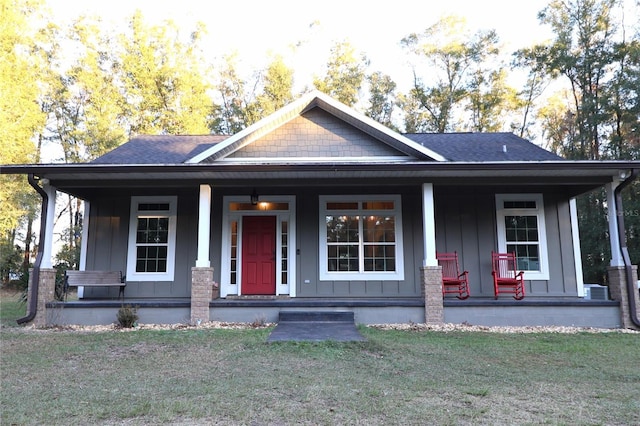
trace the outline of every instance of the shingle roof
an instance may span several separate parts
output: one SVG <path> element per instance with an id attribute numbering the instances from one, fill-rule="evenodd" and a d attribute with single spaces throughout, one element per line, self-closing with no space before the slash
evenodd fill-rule
<path id="1" fill-rule="evenodd" d="M 440 133 L 404 134 L 407 138 L 443 156 L 449 161 L 471 162 L 504 161 L 558 161 L 562 158 L 514 134 L 506 133 Z M 229 137 L 224 135 L 141 135 L 133 138 L 128 142 L 92 162 L 98 164 L 181 164 Z"/>
<path id="2" fill-rule="evenodd" d="M 554 161 L 563 160 L 563 158 L 511 133 L 505 132 L 497 133 L 436 133 L 404 134 L 404 136 L 440 154 L 450 161 L 478 162 L 495 161 Z"/>
<path id="3" fill-rule="evenodd" d="M 179 164 L 207 149 L 219 142 L 228 138 L 228 136 L 220 135 L 141 135 L 133 138 L 123 145 L 96 159 L 91 163 L 106 164 Z"/>

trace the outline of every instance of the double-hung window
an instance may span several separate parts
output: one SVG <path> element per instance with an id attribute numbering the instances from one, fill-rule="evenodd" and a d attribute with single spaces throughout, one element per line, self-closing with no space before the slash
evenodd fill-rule
<path id="1" fill-rule="evenodd" d="M 320 280 L 404 280 L 404 272 L 402 236 L 401 205 L 400 195 L 374 195 L 370 196 L 320 196 L 320 248 Z"/>
<path id="2" fill-rule="evenodd" d="M 549 275 L 543 199 L 542 194 L 496 194 L 496 208 L 498 247 L 499 252 L 514 252 L 516 256 L 519 270 L 525 271 L 525 279 L 532 280 L 549 280 Z"/>
<path id="3" fill-rule="evenodd" d="M 173 281 L 174 277 L 176 230 L 176 211 L 177 197 L 153 197 L 132 197 L 128 249 L 127 272 L 127 281 Z"/>

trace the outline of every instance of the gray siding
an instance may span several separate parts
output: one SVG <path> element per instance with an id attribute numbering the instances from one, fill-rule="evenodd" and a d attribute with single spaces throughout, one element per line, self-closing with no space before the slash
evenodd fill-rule
<path id="1" fill-rule="evenodd" d="M 119 197 L 102 197 L 97 201 L 91 201 L 86 270 L 120 270 L 126 275 L 129 223 L 130 197 L 137 195 L 164 195 L 147 192 L 143 193 L 133 193 Z M 197 208 L 198 204 L 197 189 L 164 194 L 168 195 L 178 195 L 177 216 L 175 273 L 173 282 L 144 282 L 127 280 L 125 295 L 128 298 L 190 298 L 191 269 L 195 264 L 197 252 Z M 83 295 L 87 298 L 117 298 L 118 289 L 102 288 L 86 288 Z"/>
<path id="2" fill-rule="evenodd" d="M 472 297 L 493 297 L 493 284 L 491 272 L 491 250 L 497 250 L 495 206 L 495 193 L 514 193 L 527 192 L 501 189 L 493 190 L 478 188 L 454 188 L 440 185 L 435 191 L 436 203 L 436 240 L 437 250 L 445 252 L 458 251 L 461 267 L 469 272 L 470 289 Z M 527 296 L 577 296 L 574 258 L 568 200 L 566 196 L 555 193 L 544 193 L 544 197 L 547 245 L 550 275 L 550 280 L 526 280 Z"/>
<path id="3" fill-rule="evenodd" d="M 299 250 L 298 263 L 297 295 L 301 297 L 405 297 L 420 296 L 421 292 L 420 288 L 419 267 L 422 261 L 421 221 L 417 230 L 414 218 L 416 209 L 421 210 L 420 199 L 417 190 L 386 189 L 382 191 L 373 191 L 360 188 L 320 188 L 316 192 L 306 191 L 297 195 L 297 246 Z M 322 194 L 338 195 L 362 193 L 377 193 L 402 194 L 402 211 L 404 250 L 404 259 L 405 279 L 400 281 L 319 281 L 319 242 L 318 238 L 319 216 L 318 196 Z M 419 261 L 416 265 L 416 256 Z"/>
<path id="4" fill-rule="evenodd" d="M 287 194 L 296 196 L 297 247 L 295 284 L 298 297 L 333 297 L 346 298 L 369 297 L 420 297 L 420 267 L 424 258 L 421 194 L 421 185 L 414 184 L 406 187 L 310 187 L 303 189 L 282 187 L 272 191 L 262 190 L 263 195 Z M 405 280 L 400 281 L 319 281 L 318 195 L 378 193 L 401 194 L 402 202 Z M 462 268 L 468 270 L 472 297 L 494 297 L 489 253 L 496 248 L 495 193 L 522 192 L 509 188 L 456 187 L 435 184 L 436 243 L 438 251 L 458 251 Z M 544 193 L 545 215 L 551 279 L 547 281 L 527 281 L 527 296 L 577 296 L 568 198 L 562 193 Z M 130 196 L 141 193 L 133 193 L 116 196 L 102 196 L 91 204 L 87 263 L 86 270 L 112 269 L 126 271 L 126 262 L 129 220 Z M 191 269 L 195 264 L 197 249 L 198 187 L 165 193 L 178 196 L 177 246 L 174 282 L 127 282 L 126 298 L 190 298 Z M 214 188 L 212 200 L 210 255 L 215 281 L 220 281 L 222 217 L 222 200 L 225 195 L 249 194 L 251 189 Z M 85 289 L 85 298 L 117 298 L 117 289 L 93 289 Z M 155 195 L 147 192 L 143 195 Z"/>
<path id="5" fill-rule="evenodd" d="M 123 237 L 128 232 L 130 204 L 128 200 L 124 201 L 119 197 L 101 197 L 99 201 L 91 201 L 88 234 L 87 249 L 86 270 L 119 270 L 126 275 L 127 245 L 127 238 Z M 84 298 L 117 298 L 119 289 L 115 288 L 84 288 Z"/>

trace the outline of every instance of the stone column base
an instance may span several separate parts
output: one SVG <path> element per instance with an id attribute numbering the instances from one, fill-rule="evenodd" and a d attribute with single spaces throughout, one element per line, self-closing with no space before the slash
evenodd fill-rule
<path id="1" fill-rule="evenodd" d="M 444 313 L 442 291 L 442 266 L 426 266 L 420 268 L 421 274 L 421 283 L 425 300 L 425 324 L 438 325 L 443 324 L 444 320 Z"/>
<path id="2" fill-rule="evenodd" d="M 53 302 L 55 298 L 55 284 L 56 270 L 52 268 L 40 268 L 39 273 L 38 292 L 37 297 L 36 314 L 32 324 L 36 327 L 45 327 L 49 325 L 47 317 L 47 309 L 46 304 L 49 302 Z M 28 298 L 32 297 L 33 282 L 32 281 L 34 272 L 32 268 L 29 273 Z"/>
<path id="3" fill-rule="evenodd" d="M 191 297 L 191 311 L 190 320 L 192 325 L 196 325 L 201 322 L 208 322 L 210 317 L 209 314 L 209 304 L 213 296 L 213 268 L 209 267 L 193 267 L 192 270 Z"/>
<path id="4" fill-rule="evenodd" d="M 629 301 L 631 300 L 635 310 L 636 318 L 640 318 L 640 298 L 637 287 L 638 273 L 638 267 L 633 265 L 634 292 L 629 294 L 628 289 L 626 268 L 621 266 L 619 267 L 609 267 L 608 271 L 609 291 L 611 299 L 620 302 L 621 324 L 622 328 L 636 329 L 640 328 L 634 324 L 632 320 Z"/>

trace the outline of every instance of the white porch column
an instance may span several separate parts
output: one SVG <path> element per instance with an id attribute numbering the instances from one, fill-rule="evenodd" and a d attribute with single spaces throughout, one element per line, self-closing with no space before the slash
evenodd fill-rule
<path id="1" fill-rule="evenodd" d="M 578 297 L 584 297 L 584 284 L 581 254 L 577 209 L 576 199 L 572 197 L 569 201 L 570 218 L 572 233 L 573 250 L 574 254 L 574 264 L 576 273 L 577 293 Z"/>
<path id="2" fill-rule="evenodd" d="M 86 270 L 86 262 L 88 246 L 89 237 L 90 217 L 90 202 L 86 200 L 83 200 L 83 215 L 82 224 L 83 222 L 82 231 L 81 246 L 79 264 L 79 270 Z M 84 296 L 84 286 L 77 286 L 77 297 L 82 300 Z"/>
<path id="3" fill-rule="evenodd" d="M 423 266 L 437 266 L 436 253 L 435 228 L 435 213 L 433 187 L 433 183 L 424 183 L 422 187 L 423 197 L 422 196 L 423 218 L 423 227 L 424 233 L 423 237 L 424 249 L 424 253 Z"/>
<path id="4" fill-rule="evenodd" d="M 199 204 L 198 227 L 198 247 L 197 252 L 196 267 L 202 267 L 206 268 L 210 267 L 210 235 L 211 201 L 211 187 L 205 184 L 201 184 L 199 192 Z"/>
<path id="5" fill-rule="evenodd" d="M 618 215 L 623 213 L 617 211 L 614 192 L 619 184 L 619 180 L 613 180 L 615 181 L 606 185 L 607 198 L 608 220 L 610 240 L 611 250 L 611 259 L 610 266 L 624 266 L 623 257 L 620 248 L 620 241 L 618 233 Z"/>
<path id="6" fill-rule="evenodd" d="M 54 232 L 54 226 L 56 202 L 56 196 L 57 192 L 55 187 L 45 184 L 42 189 L 48 194 L 47 215 L 45 219 L 46 222 L 44 242 L 39 240 L 39 244 L 43 244 L 43 255 L 40 267 L 43 268 L 52 268 L 53 263 L 52 260 L 52 255 Z"/>

